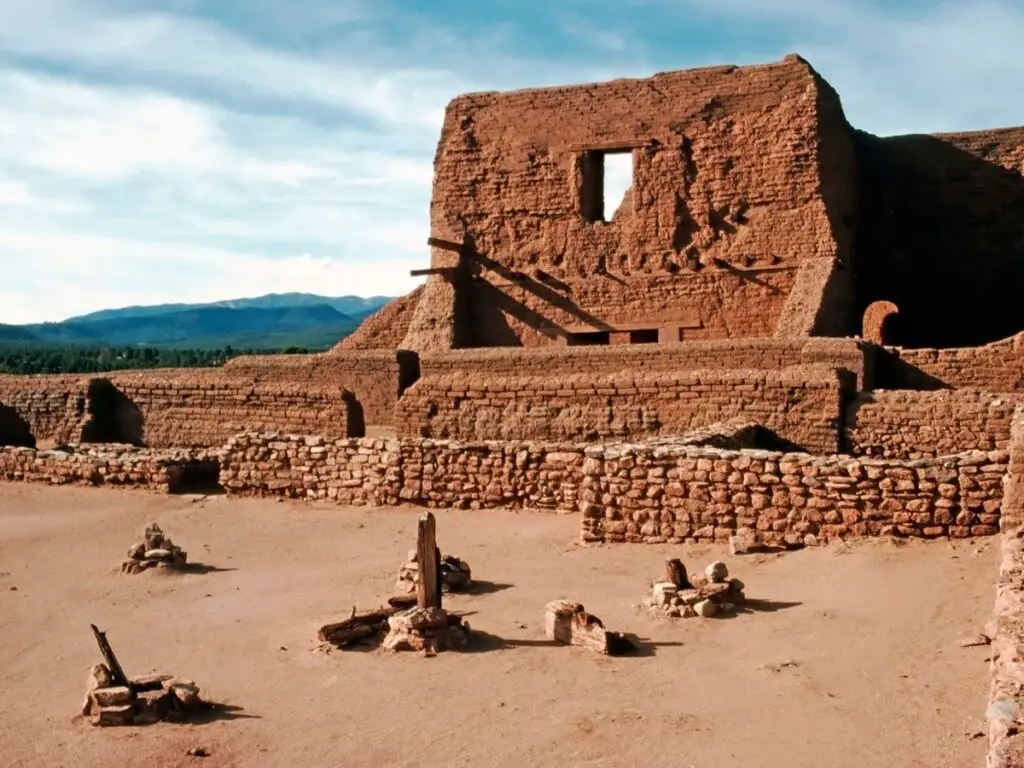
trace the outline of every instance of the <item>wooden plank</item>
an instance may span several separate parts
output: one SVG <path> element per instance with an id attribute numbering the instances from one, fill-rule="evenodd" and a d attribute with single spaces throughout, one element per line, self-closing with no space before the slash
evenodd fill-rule
<path id="1" fill-rule="evenodd" d="M 687 570 L 679 558 L 674 558 L 666 561 L 666 575 L 665 580 L 673 584 L 677 590 L 690 589 L 692 586 L 688 578 Z"/>
<path id="2" fill-rule="evenodd" d="M 418 526 L 417 553 L 420 572 L 420 578 L 417 584 L 417 604 L 420 609 L 441 608 L 441 577 L 439 563 L 439 550 L 436 545 L 436 521 L 434 515 L 428 512 L 419 519 Z"/>
<path id="3" fill-rule="evenodd" d="M 453 267 L 440 267 L 436 268 L 431 268 L 410 270 L 410 275 L 414 277 L 419 276 L 438 274 L 446 275 L 453 271 Z"/>
<path id="4" fill-rule="evenodd" d="M 106 637 L 105 633 L 100 631 L 94 624 L 90 624 L 92 630 L 102 655 L 111 673 L 111 681 L 114 686 L 121 686 L 126 687 L 134 694 L 134 688 L 130 680 L 124 672 L 119 663 Z"/>
<path id="5" fill-rule="evenodd" d="M 630 139 L 607 140 L 583 144 L 574 144 L 569 146 L 569 151 L 575 152 L 598 151 L 612 152 L 617 151 L 625 151 L 640 148 L 645 148 L 653 145 L 655 140 L 649 139 L 640 139 L 634 138 Z"/>
<path id="6" fill-rule="evenodd" d="M 462 252 L 464 248 L 464 244 L 440 238 L 428 237 L 427 242 L 428 246 L 456 252 Z"/>

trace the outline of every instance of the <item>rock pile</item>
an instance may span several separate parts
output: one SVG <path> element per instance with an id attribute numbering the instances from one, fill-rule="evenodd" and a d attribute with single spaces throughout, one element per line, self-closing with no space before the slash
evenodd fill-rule
<path id="1" fill-rule="evenodd" d="M 135 574 L 140 573 L 152 567 L 177 568 L 185 567 L 187 560 L 187 553 L 171 541 L 163 532 L 158 524 L 154 522 L 145 529 L 143 541 L 135 544 L 128 551 L 128 558 L 122 565 L 122 572 L 128 574 Z"/>
<path id="2" fill-rule="evenodd" d="M 385 652 L 412 651 L 420 651 L 429 656 L 441 651 L 462 649 L 467 645 L 468 639 L 469 627 L 460 616 L 449 613 L 441 608 L 414 608 L 396 613 L 388 618 L 388 632 L 384 639 L 382 647 Z"/>
<path id="3" fill-rule="evenodd" d="M 471 569 L 469 564 L 457 557 L 450 555 L 443 555 L 440 560 L 440 570 L 443 591 L 454 592 L 467 590 L 471 585 Z M 417 554 L 416 550 L 409 550 L 408 561 L 400 567 L 397 580 L 397 586 L 400 591 L 406 593 L 412 593 L 416 591 L 420 572 Z"/>
<path id="4" fill-rule="evenodd" d="M 673 618 L 710 617 L 720 613 L 730 613 L 745 600 L 744 585 L 739 579 L 730 579 L 727 565 L 719 560 L 709 564 L 702 574 L 690 578 L 680 560 L 674 558 L 666 563 L 666 579 L 654 583 L 645 602 L 646 607 L 661 615 Z"/>
<path id="5" fill-rule="evenodd" d="M 200 698 L 198 686 L 192 681 L 168 675 L 156 674 L 130 679 L 129 685 L 117 685 L 109 668 L 104 663 L 93 666 L 88 679 L 86 699 L 83 704 L 82 714 L 90 719 L 94 726 L 106 726 L 147 725 L 163 720 L 183 720 L 207 706 Z"/>

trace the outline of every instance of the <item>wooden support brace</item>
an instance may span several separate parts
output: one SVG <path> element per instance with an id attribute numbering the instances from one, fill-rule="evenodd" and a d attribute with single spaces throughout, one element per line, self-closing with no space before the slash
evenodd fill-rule
<path id="1" fill-rule="evenodd" d="M 464 249 L 464 244 L 440 238 L 428 237 L 427 242 L 428 246 L 461 253 Z"/>
<path id="2" fill-rule="evenodd" d="M 94 624 L 90 624 L 92 630 L 102 655 L 111 673 L 111 682 L 116 686 L 122 686 L 127 688 L 134 694 L 135 692 L 130 680 L 126 675 L 120 665 L 106 637 L 105 633 L 100 631 Z"/>
<path id="3" fill-rule="evenodd" d="M 453 272 L 453 267 L 438 267 L 436 268 L 430 268 L 410 270 L 410 275 L 414 277 L 437 274 L 443 275 L 447 275 Z"/>

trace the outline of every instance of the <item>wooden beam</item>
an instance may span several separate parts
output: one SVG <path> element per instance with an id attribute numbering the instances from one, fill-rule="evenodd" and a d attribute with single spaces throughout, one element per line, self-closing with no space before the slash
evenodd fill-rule
<path id="1" fill-rule="evenodd" d="M 427 242 L 428 246 L 456 252 L 462 252 L 465 244 L 439 238 L 432 237 L 428 237 Z"/>
<path id="2" fill-rule="evenodd" d="M 92 630 L 102 655 L 111 673 L 111 680 L 114 685 L 126 687 L 134 694 L 134 689 L 130 680 L 124 672 L 117 659 L 106 637 L 105 633 L 100 631 L 94 624 L 90 624 Z"/>
<path id="3" fill-rule="evenodd" d="M 573 152 L 598 151 L 612 152 L 617 151 L 625 151 L 640 148 L 645 148 L 654 144 L 654 140 L 650 139 L 623 139 L 619 140 L 611 140 L 582 144 L 574 144 L 569 146 L 569 150 Z"/>
<path id="4" fill-rule="evenodd" d="M 436 545 L 436 523 L 433 513 L 428 513 L 420 517 L 418 522 L 417 555 L 420 577 L 417 583 L 417 604 L 420 609 L 441 608 L 441 579 L 439 550 Z"/>
<path id="5" fill-rule="evenodd" d="M 446 275 L 450 274 L 454 268 L 450 267 L 439 267 L 435 268 L 431 268 L 411 270 L 410 275 L 414 277 L 437 274 Z"/>

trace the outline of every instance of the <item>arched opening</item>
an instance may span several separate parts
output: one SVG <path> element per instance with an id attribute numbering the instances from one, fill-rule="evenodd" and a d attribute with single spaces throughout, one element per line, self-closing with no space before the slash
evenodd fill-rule
<path id="1" fill-rule="evenodd" d="M 82 429 L 81 443 L 123 443 L 138 446 L 144 446 L 144 418 L 139 408 L 107 379 L 94 379 L 89 382 L 86 407 L 89 417 Z"/>
<path id="2" fill-rule="evenodd" d="M 0 404 L 0 447 L 6 446 L 36 448 L 36 440 L 29 425 L 13 407 Z"/>

